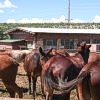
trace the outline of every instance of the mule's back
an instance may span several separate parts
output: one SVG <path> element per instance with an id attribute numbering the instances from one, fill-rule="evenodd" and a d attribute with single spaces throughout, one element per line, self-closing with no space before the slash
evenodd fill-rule
<path id="1" fill-rule="evenodd" d="M 75 53 L 69 57 L 67 57 L 71 60 L 73 64 L 75 64 L 77 68 L 82 68 L 84 65 L 84 61 L 82 57 L 79 53 Z"/>
<path id="2" fill-rule="evenodd" d="M 15 65 L 15 66 L 19 66 L 19 63 L 18 65 L 17 61 L 10 57 L 6 54 L 0 54 L 0 70 L 1 72 L 4 68 L 5 69 L 10 66 Z"/>
<path id="3" fill-rule="evenodd" d="M 19 98 L 22 98 L 23 97 L 22 90 L 15 82 L 16 80 L 16 76 L 18 71 L 18 67 L 19 65 L 16 60 L 11 57 L 10 58 L 7 54 L 1 53 L 0 54 L 0 77 L 2 80 L 2 81 L 4 84 L 7 90 L 10 95 L 10 97 L 14 98 L 15 96 L 15 92 L 17 92 L 19 96 Z"/>
<path id="4" fill-rule="evenodd" d="M 99 60 L 100 62 L 100 53 L 93 53 L 91 52 L 89 57 L 88 62 L 91 62 Z"/>
<path id="5" fill-rule="evenodd" d="M 20 65 L 17 63 L 17 61 L 10 57 L 6 54 L 0 54 L 0 77 L 4 76 L 3 75 L 7 77 L 6 75 L 9 73 L 11 73 L 12 74 L 15 70 L 13 70 L 13 68 L 18 69 L 17 67 Z M 16 70 L 16 71 L 17 71 L 18 70 Z"/>
<path id="6" fill-rule="evenodd" d="M 40 74 L 39 75 L 41 74 L 37 72 L 41 71 L 39 72 L 41 72 L 42 69 L 39 62 L 40 58 L 40 53 L 36 52 L 32 52 L 28 54 L 27 55 L 25 58 L 24 64 L 24 68 L 27 73 L 27 74 L 31 75 L 36 74 L 34 75 L 38 74 L 36 75 Z"/>

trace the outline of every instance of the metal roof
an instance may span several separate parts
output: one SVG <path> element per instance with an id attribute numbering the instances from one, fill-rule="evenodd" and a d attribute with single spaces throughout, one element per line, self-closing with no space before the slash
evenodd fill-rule
<path id="1" fill-rule="evenodd" d="M 23 27 L 19 27 L 17 28 L 11 29 L 5 32 L 5 34 L 9 34 L 9 32 L 15 31 L 17 29 L 27 32 L 32 33 L 30 34 L 39 33 L 71 33 L 76 34 L 74 33 L 78 34 L 77 33 L 81 34 L 79 33 L 84 34 L 100 34 L 100 29 L 68 29 L 54 28 L 33 28 Z"/>
<path id="2" fill-rule="evenodd" d="M 21 41 L 26 40 L 24 39 L 7 39 L 3 40 L 0 40 L 0 42 L 5 42 L 9 43 Z"/>

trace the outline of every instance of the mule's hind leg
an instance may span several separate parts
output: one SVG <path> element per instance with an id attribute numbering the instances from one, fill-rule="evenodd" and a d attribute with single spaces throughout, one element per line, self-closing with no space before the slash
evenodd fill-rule
<path id="1" fill-rule="evenodd" d="M 45 99 L 44 87 L 43 85 L 42 78 L 41 76 L 40 78 L 41 82 L 41 86 L 42 94 L 42 98 Z"/>
<path id="2" fill-rule="evenodd" d="M 46 94 L 46 100 L 52 100 L 53 94 L 53 89 L 49 89 L 45 92 Z"/>
<path id="3" fill-rule="evenodd" d="M 78 90 L 77 88 L 78 94 L 78 96 L 79 100 L 90 100 L 91 96 L 90 95 L 89 85 L 87 79 L 83 79 L 78 85 Z"/>
<path id="4" fill-rule="evenodd" d="M 70 93 L 65 93 L 63 94 L 62 95 L 62 100 L 70 100 Z"/>
<path id="5" fill-rule="evenodd" d="M 32 95 L 34 99 L 36 95 L 36 87 L 37 77 L 32 77 L 33 85 L 33 94 Z"/>
<path id="6" fill-rule="evenodd" d="M 30 75 L 26 75 L 28 76 L 28 80 L 29 84 L 28 83 L 29 89 L 29 94 L 32 94 L 31 85 L 31 76 Z"/>
<path id="7" fill-rule="evenodd" d="M 12 90 L 8 85 L 4 83 L 5 87 L 6 87 L 7 91 L 9 94 L 11 98 L 15 98 L 15 91 Z"/>
<path id="8" fill-rule="evenodd" d="M 19 97 L 19 98 L 23 98 L 23 92 L 21 88 L 15 83 L 12 83 L 9 85 L 11 89 L 18 93 Z"/>

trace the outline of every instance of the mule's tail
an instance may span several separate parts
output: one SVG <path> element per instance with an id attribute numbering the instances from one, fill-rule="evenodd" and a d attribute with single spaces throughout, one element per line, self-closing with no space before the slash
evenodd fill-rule
<path id="1" fill-rule="evenodd" d="M 58 85 L 58 81 L 57 78 L 54 77 L 52 72 L 49 70 L 48 71 L 46 70 L 42 75 L 42 86 L 44 89 L 44 85 L 47 89 L 54 89 L 59 91 L 61 89 L 56 85 Z M 51 84 L 51 82 L 52 82 L 52 83 Z"/>
<path id="2" fill-rule="evenodd" d="M 63 79 L 59 78 L 57 83 L 55 83 L 52 79 L 50 75 L 49 75 L 47 79 L 48 81 L 49 86 L 55 89 L 64 93 L 67 92 L 65 93 L 69 92 L 76 87 L 78 83 L 84 79 L 89 73 L 85 72 L 81 72 L 81 74 L 79 74 L 79 76 L 75 79 L 72 80 L 68 82 L 63 81 L 61 80 Z"/>
<path id="3" fill-rule="evenodd" d="M 42 75 L 42 87 L 43 89 L 45 85 L 47 89 L 48 88 L 52 88 L 50 84 L 50 78 L 49 80 L 50 74 L 48 71 L 45 71 Z"/>
<path id="4" fill-rule="evenodd" d="M 73 80 L 68 82 L 61 82 L 62 81 L 58 80 L 60 82 L 57 83 L 56 83 L 51 79 L 48 81 L 50 82 L 49 85 L 55 89 L 64 93 L 65 91 L 66 93 L 71 91 L 71 90 L 75 88 L 76 85 L 77 87 L 77 84 L 84 78 L 79 78 L 78 80 L 77 78 Z"/>
<path id="5" fill-rule="evenodd" d="M 78 83 L 82 81 L 85 77 L 89 76 L 91 72 L 91 68 L 93 67 L 91 67 L 93 63 L 91 63 L 93 62 L 89 63 L 83 67 L 81 71 L 77 77 L 77 78 L 74 79 L 68 82 L 63 80 L 63 79 L 59 77 L 57 78 L 56 79 L 50 71 L 44 73 L 43 78 L 43 80 L 45 84 L 47 87 L 55 89 L 62 92 L 69 92 L 76 87 Z"/>
<path id="6" fill-rule="evenodd" d="M 60 78 L 56 78 L 51 74 L 53 73 L 50 73 L 46 71 L 45 71 L 43 75 L 42 76 L 42 84 L 44 89 L 44 83 L 47 89 L 48 88 L 49 88 L 57 90 L 63 92 L 68 92 L 72 90 L 73 88 L 74 90 L 74 88 L 83 78 L 84 77 L 77 78 L 69 82 L 62 81 L 62 79 Z"/>
<path id="7" fill-rule="evenodd" d="M 75 88 L 77 85 L 79 83 L 86 77 L 90 75 L 91 71 L 91 68 L 93 67 L 91 67 L 93 63 L 91 62 L 87 64 L 82 68 L 82 69 L 78 76 L 76 76 L 78 77 L 68 82 L 66 81 L 64 81 L 60 78 L 58 78 L 58 83 L 55 83 L 50 76 L 48 76 L 49 78 L 48 77 L 49 81 L 49 85 L 55 89 L 60 91 L 67 92 L 68 92 Z M 66 79 L 65 78 L 65 80 L 66 80 Z"/>

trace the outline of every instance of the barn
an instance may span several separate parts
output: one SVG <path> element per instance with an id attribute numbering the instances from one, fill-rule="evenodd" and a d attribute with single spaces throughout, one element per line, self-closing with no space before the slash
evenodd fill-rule
<path id="1" fill-rule="evenodd" d="M 27 42 L 26 44 L 29 49 L 36 48 L 40 47 L 41 45 L 44 49 L 48 49 L 52 47 L 52 48 L 63 49 L 72 50 L 76 50 L 76 45 L 77 43 L 81 43 L 82 41 L 86 41 L 88 43 L 93 44 L 91 48 L 91 50 L 95 52 L 100 51 L 100 29 L 71 29 L 49 28 L 34 28 L 22 27 L 19 27 L 15 28 L 8 30 L 5 32 L 3 33 L 5 34 L 9 34 L 12 40 L 13 39 L 25 39 L 26 43 Z"/>
<path id="2" fill-rule="evenodd" d="M 4 50 L 9 49 L 10 50 L 11 49 L 15 50 L 22 49 L 26 49 L 27 48 L 25 39 L 8 39 L 4 40 L 0 40 L 0 50 Z"/>

